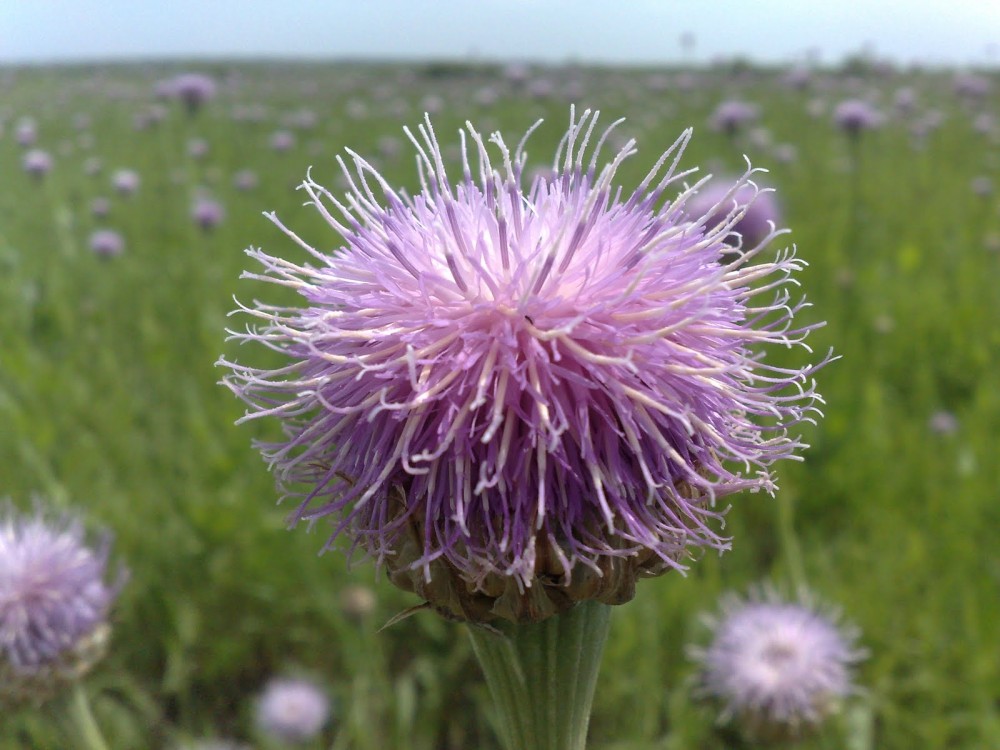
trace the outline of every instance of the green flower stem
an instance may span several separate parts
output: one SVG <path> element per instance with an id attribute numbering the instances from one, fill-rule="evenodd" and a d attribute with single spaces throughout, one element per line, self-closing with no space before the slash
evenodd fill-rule
<path id="1" fill-rule="evenodd" d="M 77 682 L 73 687 L 69 710 L 73 729 L 77 736 L 80 747 L 86 750 L 110 750 L 95 720 L 85 691 L 81 683 Z"/>
<path id="2" fill-rule="evenodd" d="M 603 651 L 610 624 L 610 606 L 594 601 L 584 601 L 561 615 L 553 616 L 539 623 L 500 625 L 501 635 L 473 625 L 469 627 L 473 648 L 482 667 L 498 716 L 498 730 L 505 750 L 584 750 L 592 702 Z"/>
<path id="3" fill-rule="evenodd" d="M 789 571 L 790 577 L 797 592 L 802 592 L 808 590 L 806 573 L 800 544 L 795 531 L 795 511 L 792 500 L 788 493 L 779 492 L 777 494 L 778 524 L 778 530 L 782 553 Z"/>

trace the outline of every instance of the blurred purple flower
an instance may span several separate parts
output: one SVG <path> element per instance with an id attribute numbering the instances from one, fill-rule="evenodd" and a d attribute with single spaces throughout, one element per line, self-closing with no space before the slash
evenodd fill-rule
<path id="1" fill-rule="evenodd" d="M 215 97 L 217 88 L 214 80 L 207 75 L 196 73 L 189 73 L 179 75 L 171 80 L 164 92 L 181 101 L 190 114 L 195 114 L 209 101 Z"/>
<path id="2" fill-rule="evenodd" d="M 686 205 L 696 191 L 677 187 L 691 172 L 674 172 L 691 132 L 687 131 L 659 160 L 634 194 L 619 195 L 615 172 L 637 150 L 631 139 L 598 171 L 598 158 L 614 126 L 596 138 L 596 115 L 572 116 L 550 172 L 524 185 L 524 142 L 512 153 L 494 133 L 495 155 L 471 124 L 463 134 L 463 180 L 452 186 L 429 119 L 410 137 L 420 156 L 423 189 L 413 198 L 394 190 L 367 161 L 349 150 L 356 175 L 343 166 L 351 193 L 340 199 L 309 178 L 301 187 L 346 245 L 330 254 L 307 246 L 272 214 L 271 219 L 319 263 L 298 265 L 250 248 L 265 271 L 243 275 L 296 289 L 305 300 L 302 308 L 258 304 L 241 309 L 265 324 L 231 336 L 285 352 L 293 361 L 273 372 L 225 360 L 225 384 L 250 406 L 244 420 L 280 416 L 287 440 L 261 446 L 285 494 L 302 498 L 293 520 L 337 519 L 333 538 L 343 533 L 390 569 L 390 579 L 451 615 L 465 619 L 543 619 L 586 597 L 619 604 L 633 597 L 636 578 L 683 568 L 693 549 L 728 549 L 728 541 L 715 531 L 717 498 L 744 490 L 775 491 L 770 466 L 805 447 L 790 431 L 816 414 L 815 364 L 789 370 L 768 365 L 762 355 L 769 346 L 802 346 L 811 326 L 793 321 L 805 303 L 790 296 L 801 263 L 790 249 L 765 251 L 767 243 L 734 255 L 726 241 L 756 190 L 744 190 L 752 171 L 737 180 L 726 219 L 690 216 Z M 660 206 L 673 188 L 681 194 Z"/>
<path id="3" fill-rule="evenodd" d="M 242 191 L 249 191 L 255 189 L 259 183 L 258 175 L 253 170 L 245 169 L 236 173 L 233 177 L 233 184 L 236 189 Z"/>
<path id="4" fill-rule="evenodd" d="M 750 250 L 771 237 L 783 220 L 772 190 L 758 190 L 754 185 L 746 183 L 734 191 L 734 185 L 739 182 L 734 178 L 720 177 L 700 188 L 685 204 L 685 212 L 694 221 L 702 220 L 708 229 L 727 222 L 733 217 L 733 210 L 738 209 L 735 224 L 731 224 L 729 232 L 722 240 L 737 249 Z"/>
<path id="5" fill-rule="evenodd" d="M 959 428 L 959 422 L 956 416 L 952 412 L 945 410 L 938 410 L 932 414 L 928 422 L 929 429 L 934 433 L 940 435 L 950 435 L 955 433 Z"/>
<path id="6" fill-rule="evenodd" d="M 823 611 L 806 598 L 800 602 L 786 602 L 772 590 L 760 588 L 745 598 L 730 594 L 723 598 L 718 615 L 705 618 L 712 631 L 712 642 L 705 648 L 692 648 L 689 653 L 701 666 L 699 692 L 722 703 L 722 721 L 735 720 L 749 736 L 761 739 L 792 739 L 814 728 L 838 710 L 842 701 L 856 691 L 851 674 L 855 664 L 864 658 L 865 652 L 855 645 L 858 635 L 855 629 L 839 625 L 835 613 Z"/>
<path id="7" fill-rule="evenodd" d="M 121 234 L 115 230 L 107 229 L 101 229 L 93 232 L 90 237 L 89 242 L 90 248 L 95 255 L 106 258 L 118 256 L 122 254 L 124 250 L 124 240 Z"/>
<path id="8" fill-rule="evenodd" d="M 993 193 L 994 187 L 992 179 L 988 176 L 983 175 L 975 177 L 971 182 L 970 186 L 973 193 L 981 197 L 988 197 Z"/>
<path id="9" fill-rule="evenodd" d="M 856 137 L 864 130 L 874 129 L 882 125 L 883 119 L 882 115 L 869 103 L 860 99 L 849 99 L 841 102 L 835 107 L 833 114 L 834 123 L 849 136 Z"/>
<path id="10" fill-rule="evenodd" d="M 112 176 L 112 186 L 115 191 L 121 195 L 126 196 L 130 196 L 134 194 L 138 191 L 141 181 L 139 174 L 133 170 L 127 169 L 122 169 L 116 171 Z"/>
<path id="11" fill-rule="evenodd" d="M 270 141 L 271 148 L 275 151 L 280 152 L 284 152 L 288 151 L 294 147 L 296 142 L 294 134 L 286 130 L 279 130 L 272 134 Z"/>
<path id="12" fill-rule="evenodd" d="M 25 153 L 22 160 L 22 165 L 25 172 L 35 178 L 40 179 L 49 173 L 53 166 L 53 160 L 51 156 L 47 151 L 40 149 L 32 149 Z"/>
<path id="13" fill-rule="evenodd" d="M 713 112 L 710 118 L 710 125 L 714 130 L 723 132 L 730 136 L 734 136 L 738 131 L 750 123 L 755 122 L 758 116 L 758 111 L 757 107 L 746 102 L 738 100 L 728 100 L 720 103 Z"/>
<path id="14" fill-rule="evenodd" d="M 273 679 L 268 684 L 258 700 L 256 714 L 257 725 L 262 732 L 273 739 L 291 743 L 306 742 L 315 738 L 322 730 L 329 718 L 330 710 L 329 700 L 323 690 L 313 682 L 302 679 Z"/>
<path id="15" fill-rule="evenodd" d="M 958 96 L 973 99 L 980 99 L 988 95 L 991 87 L 989 79 L 984 76 L 972 73 L 963 72 L 955 75 L 953 82 L 953 89 Z"/>
<path id="16" fill-rule="evenodd" d="M 34 119 L 26 118 L 19 121 L 16 128 L 16 133 L 15 137 L 18 145 L 22 147 L 29 147 L 34 145 L 37 141 L 37 126 Z"/>
<path id="17" fill-rule="evenodd" d="M 42 510 L 23 515 L 7 504 L 0 517 L 0 704 L 44 700 L 65 683 L 82 675 L 102 656 L 108 635 L 108 613 L 124 582 L 123 570 L 111 584 L 105 580 L 110 542 L 106 536 L 95 547 L 87 544 L 82 523 L 68 516 L 52 521 L 45 518 Z"/>
<path id="18" fill-rule="evenodd" d="M 795 90 L 802 90 L 808 87 L 812 79 L 812 73 L 809 68 L 801 66 L 797 66 L 789 69 L 783 77 L 783 81 L 786 86 Z"/>
<path id="19" fill-rule="evenodd" d="M 224 219 L 225 213 L 224 209 L 218 201 L 210 198 L 201 197 L 196 200 L 193 205 L 191 211 L 192 220 L 204 231 L 209 231 L 215 228 Z"/>

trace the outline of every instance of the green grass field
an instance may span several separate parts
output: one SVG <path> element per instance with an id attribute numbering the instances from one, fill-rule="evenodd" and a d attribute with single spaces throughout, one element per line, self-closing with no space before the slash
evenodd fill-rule
<path id="1" fill-rule="evenodd" d="M 642 582 L 636 600 L 615 610 L 590 729 L 593 750 L 706 750 L 733 746 L 708 706 L 691 697 L 695 671 L 685 645 L 705 639 L 699 618 L 725 592 L 767 579 L 788 586 L 800 578 L 859 627 L 869 656 L 856 676 L 864 691 L 807 748 L 999 748 L 1000 742 L 1000 208 L 997 193 L 976 194 L 974 178 L 1000 179 L 1000 78 L 987 95 L 971 100 L 955 94 L 951 73 L 817 72 L 804 90 L 784 85 L 781 70 L 642 71 L 563 68 L 534 70 L 529 85 L 515 84 L 495 69 L 456 66 L 244 65 L 0 69 L 0 495 L 27 509 L 36 494 L 115 533 L 115 553 L 132 575 L 115 610 L 112 648 L 85 683 L 97 721 L 112 748 L 178 748 L 198 738 L 231 738 L 267 749 L 253 727 L 253 699 L 274 674 L 303 674 L 324 682 L 334 702 L 334 719 L 315 748 L 450 750 L 497 748 L 486 691 L 462 626 L 424 612 L 377 633 L 388 618 L 417 601 L 378 578 L 370 563 L 348 566 L 339 551 L 319 555 L 329 527 L 287 529 L 272 478 L 250 440 L 279 432 L 277 423 L 233 426 L 243 407 L 218 381 L 217 357 L 238 355 L 224 335 L 234 297 L 276 301 L 274 289 L 239 279 L 250 245 L 302 262 L 303 254 L 261 214 L 273 210 L 314 247 L 333 251 L 341 244 L 295 189 L 310 165 L 318 182 L 341 189 L 334 157 L 348 147 L 372 158 L 392 184 L 417 188 L 412 151 L 401 130 L 431 108 L 440 141 L 457 144 L 455 133 L 466 118 L 515 142 L 538 117 L 547 120 L 529 144 L 530 161 L 546 164 L 567 121 L 569 101 L 601 109 L 604 122 L 626 116 L 621 132 L 640 141 L 623 179 L 637 181 L 686 126 L 696 130 L 682 165 L 719 173 L 741 171 L 745 152 L 775 189 L 801 257 L 810 264 L 800 280 L 813 305 L 805 319 L 829 321 L 809 341 L 819 353 L 831 347 L 842 357 L 818 374 L 827 417 L 807 429 L 805 462 L 781 465 L 779 496 L 734 496 L 727 526 L 734 550 L 695 562 L 690 572 Z M 0 715 L 0 748 L 67 748 L 66 702 Z M 189 68 L 216 76 L 220 94 L 192 118 L 174 103 L 154 104 L 155 81 Z M 882 128 L 862 134 L 856 155 L 829 116 L 837 101 L 859 96 L 873 100 L 888 117 Z M 23 173 L 16 131 L 21 118 L 32 118 L 55 167 L 42 181 Z M 717 103 L 735 96 L 759 106 L 759 122 L 731 139 L 707 125 Z M 189 217 L 193 200 L 210 194 L 226 207 L 223 223 L 205 233 Z M 120 230 L 127 246 L 119 258 L 99 258 L 87 246 L 93 229 Z M 345 609 L 343 591 L 351 584 L 375 591 L 375 610 L 359 616 Z M 116 195 L 110 175 L 125 167 L 142 176 L 136 195 Z M 900 112 L 892 103 L 902 86 L 916 92 L 916 111 Z M 257 173 L 259 186 L 238 192 L 232 177 L 245 168 Z M 278 129 L 294 133 L 295 147 L 279 153 L 269 143 Z M 107 219 L 93 219 L 90 201 L 103 195 L 111 204 Z M 954 416 L 954 429 L 933 429 L 941 412 Z M 137 130 L 134 118 L 151 112 L 159 123 Z M 188 155 L 193 138 L 208 143 L 203 158 Z M 913 132 L 936 113 L 939 121 L 925 135 Z M 998 120 L 991 129 L 974 125 L 983 113 Z M 102 169 L 90 176 L 84 163 L 96 157 Z"/>

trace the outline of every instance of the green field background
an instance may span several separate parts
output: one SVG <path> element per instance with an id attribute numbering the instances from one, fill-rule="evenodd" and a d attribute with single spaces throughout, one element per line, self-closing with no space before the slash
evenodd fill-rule
<path id="1" fill-rule="evenodd" d="M 218 357 L 269 361 L 224 339 L 235 297 L 281 302 L 277 289 L 239 279 L 250 245 L 302 263 L 304 254 L 261 214 L 271 210 L 316 248 L 334 252 L 342 243 L 295 191 L 310 165 L 317 182 L 343 190 L 335 158 L 347 146 L 371 158 L 391 184 L 418 189 L 412 150 L 402 131 L 429 110 L 457 179 L 457 131 L 466 119 L 515 143 L 536 118 L 546 119 L 529 144 L 529 165 L 546 166 L 568 121 L 570 103 L 601 109 L 604 123 L 625 116 L 621 135 L 638 138 L 639 152 L 621 171 L 625 187 L 633 186 L 686 126 L 696 131 L 681 166 L 735 175 L 747 155 L 776 193 L 806 269 L 799 279 L 812 304 L 803 319 L 828 322 L 809 339 L 815 350 L 841 356 L 818 374 L 826 417 L 806 430 L 806 460 L 778 468 L 779 494 L 731 497 L 732 552 L 695 561 L 689 572 L 642 582 L 635 601 L 615 609 L 590 731 L 593 750 L 725 748 L 734 740 L 715 724 L 715 709 L 692 696 L 695 671 L 684 650 L 707 636 L 699 618 L 725 593 L 765 580 L 789 587 L 799 578 L 858 627 L 869 655 L 857 672 L 861 693 L 806 748 L 1000 748 L 1000 204 L 996 193 L 976 194 L 973 179 L 1000 177 L 1000 124 L 984 129 L 982 116 L 1000 116 L 1000 79 L 984 97 L 964 98 L 955 93 L 952 74 L 863 67 L 815 72 L 804 89 L 785 84 L 783 70 L 730 66 L 698 71 L 536 68 L 524 84 L 496 68 L 460 65 L 195 65 L 0 69 L 0 495 L 27 509 L 36 495 L 115 533 L 114 554 L 132 573 L 114 613 L 110 653 L 85 682 L 97 720 L 113 748 L 177 748 L 200 738 L 229 738 L 267 748 L 253 728 L 253 699 L 272 675 L 302 674 L 323 682 L 334 701 L 334 719 L 314 748 L 497 749 L 486 691 L 462 626 L 424 612 L 379 632 L 384 621 L 417 601 L 388 584 L 362 559 L 349 568 L 340 551 L 319 554 L 331 527 L 287 529 L 272 478 L 250 440 L 279 434 L 278 424 L 233 425 L 243 407 L 219 381 Z M 0 748 L 67 748 L 64 700 L 0 716 Z M 220 94 L 194 116 L 153 96 L 156 81 L 195 68 L 217 78 Z M 863 133 L 855 147 L 832 123 L 832 107 L 849 96 L 867 98 L 886 115 L 883 127 Z M 41 181 L 23 173 L 15 128 L 31 117 L 55 168 Z M 760 119 L 732 138 L 708 126 L 715 106 L 734 97 L 756 104 Z M 189 216 L 193 201 L 206 194 L 223 203 L 226 218 L 211 232 L 202 231 Z M 93 229 L 120 230 L 127 246 L 120 258 L 99 258 L 87 246 Z M 353 584 L 375 592 L 375 610 L 359 618 L 344 609 L 343 591 Z M 135 196 L 115 195 L 110 175 L 126 167 L 143 180 Z M 258 187 L 238 192 L 232 176 L 245 168 L 257 173 Z M 279 153 L 269 143 L 278 129 L 294 134 L 295 147 Z M 107 219 L 93 219 L 89 203 L 99 195 L 111 202 Z M 903 86 L 915 92 L 914 112 L 893 107 Z M 955 430 L 931 429 L 941 411 L 954 416 Z M 208 143 L 204 158 L 188 155 L 192 138 Z M 160 122 L 138 130 L 135 119 L 152 113 Z M 83 164 L 94 157 L 102 170 L 89 176 Z"/>

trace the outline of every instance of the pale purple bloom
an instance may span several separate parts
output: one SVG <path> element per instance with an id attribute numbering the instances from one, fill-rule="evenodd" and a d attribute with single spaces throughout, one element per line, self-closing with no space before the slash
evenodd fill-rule
<path id="1" fill-rule="evenodd" d="M 691 216 L 686 207 L 697 190 L 679 187 L 690 172 L 674 172 L 691 132 L 683 133 L 631 195 L 618 193 L 615 171 L 636 149 L 632 139 L 598 169 L 611 128 L 599 137 L 590 111 L 570 121 L 551 170 L 525 184 L 523 144 L 511 152 L 497 133 L 486 139 L 470 125 L 462 135 L 463 178 L 452 184 L 429 119 L 409 136 L 419 154 L 423 188 L 414 198 L 396 191 L 362 158 L 349 150 L 353 173 L 341 159 L 351 192 L 339 198 L 308 177 L 302 188 L 345 245 L 334 252 L 313 249 L 271 216 L 312 258 L 301 265 L 253 248 L 247 251 L 265 270 L 244 275 L 289 287 L 301 294 L 303 307 L 276 307 L 262 302 L 241 309 L 264 324 L 232 336 L 286 353 L 291 362 L 274 371 L 220 360 L 230 371 L 223 382 L 250 406 L 244 420 L 275 416 L 283 420 L 287 440 L 261 446 L 285 494 L 301 498 L 293 520 L 334 519 L 335 531 L 391 569 L 394 582 L 429 597 L 429 583 L 460 577 L 469 592 L 517 597 L 561 594 L 592 573 L 610 587 L 614 566 L 636 566 L 646 575 L 683 568 L 692 549 L 729 547 L 717 531 L 716 499 L 743 490 L 775 491 L 771 465 L 805 447 L 793 431 L 816 412 L 815 364 L 789 369 L 770 366 L 763 354 L 771 347 L 802 346 L 811 326 L 792 320 L 805 303 L 792 297 L 794 277 L 804 264 L 791 249 L 766 249 L 775 232 L 737 255 L 726 241 L 756 193 L 747 171 L 731 188 L 734 197 L 723 217 Z M 601 591 L 600 595 L 621 604 L 632 593 Z"/>
<path id="2" fill-rule="evenodd" d="M 503 77 L 511 84 L 524 84 L 530 78 L 531 70 L 527 64 L 519 62 L 515 62 L 506 65 L 502 73 Z"/>
<path id="3" fill-rule="evenodd" d="M 735 135 L 742 128 L 756 120 L 758 116 L 758 110 L 755 106 L 741 100 L 728 100 L 720 103 L 713 112 L 710 118 L 710 125 L 715 130 L 721 131 L 731 136 Z"/>
<path id="4" fill-rule="evenodd" d="M 962 97 L 973 99 L 980 99 L 988 95 L 991 87 L 989 79 L 987 77 L 973 73 L 963 72 L 955 75 L 953 82 L 953 88 L 956 94 Z"/>
<path id="5" fill-rule="evenodd" d="M 444 100 L 438 95 L 434 94 L 430 94 L 423 97 L 420 104 L 420 109 L 425 112 L 432 114 L 436 114 L 442 110 L 444 106 Z"/>
<path id="6" fill-rule="evenodd" d="M 712 631 L 711 643 L 706 648 L 691 648 L 691 656 L 701 665 L 700 692 L 722 703 L 722 721 L 736 720 L 751 736 L 792 738 L 819 724 L 838 709 L 843 700 L 856 692 L 852 674 L 853 668 L 866 654 L 856 646 L 858 632 L 839 624 L 835 613 L 824 611 L 808 600 L 787 602 L 770 589 L 754 591 L 746 598 L 731 594 L 723 598 L 719 614 L 705 618 Z"/>
<path id="7" fill-rule="evenodd" d="M 216 85 L 214 80 L 207 75 L 195 73 L 189 73 L 176 76 L 170 83 L 166 92 L 178 99 L 183 103 L 190 114 L 194 114 L 206 103 L 216 96 Z"/>
<path id="8" fill-rule="evenodd" d="M 928 422 L 929 429 L 934 433 L 940 435 L 950 435 L 955 433 L 959 428 L 959 422 L 956 416 L 952 412 L 945 410 L 938 410 L 932 414 Z"/>
<path id="9" fill-rule="evenodd" d="M 286 130 L 279 130 L 272 134 L 270 141 L 271 148 L 278 152 L 286 152 L 294 147 L 296 140 L 294 134 Z"/>
<path id="10" fill-rule="evenodd" d="M 303 108 L 289 113 L 282 117 L 282 123 L 288 127 L 306 130 L 310 130 L 316 127 L 318 123 L 318 115 L 312 110 Z"/>
<path id="11" fill-rule="evenodd" d="M 737 182 L 735 178 L 719 177 L 704 185 L 685 203 L 685 213 L 695 220 L 701 217 L 708 228 L 729 221 L 733 216 L 733 209 L 738 207 L 739 213 L 724 241 L 736 249 L 749 250 L 770 237 L 783 220 L 772 190 L 758 190 L 754 185 L 745 184 L 733 193 L 733 186 Z"/>
<path id="12" fill-rule="evenodd" d="M 0 704 L 8 700 L 41 699 L 65 682 L 85 672 L 101 654 L 106 640 L 108 614 L 124 580 L 121 572 L 115 583 L 106 581 L 109 544 L 107 537 L 92 547 L 86 540 L 84 529 L 78 520 L 71 518 L 47 520 L 39 510 L 31 514 L 21 514 L 8 505 L 0 517 Z"/>
<path id="13" fill-rule="evenodd" d="M 862 131 L 877 128 L 882 124 L 883 120 L 882 114 L 866 101 L 859 99 L 849 99 L 841 102 L 834 108 L 833 119 L 836 125 L 849 135 L 856 137 Z"/>
<path id="14" fill-rule="evenodd" d="M 93 232 L 90 237 L 89 244 L 90 248 L 94 254 L 103 257 L 114 257 L 122 254 L 124 250 L 124 240 L 121 234 L 115 230 L 105 229 L 101 229 Z"/>
<path id="15" fill-rule="evenodd" d="M 994 187 L 992 179 L 989 176 L 981 175 L 976 177 L 971 181 L 970 186 L 973 193 L 981 197 L 989 197 L 993 192 Z"/>
<path id="16" fill-rule="evenodd" d="M 203 159 L 209 152 L 210 148 L 208 142 L 201 138 L 193 138 L 188 141 L 187 146 L 187 152 L 190 157 L 197 160 Z"/>
<path id="17" fill-rule="evenodd" d="M 259 183 L 258 175 L 253 170 L 245 169 L 236 173 L 233 178 L 234 187 L 238 190 L 243 191 L 247 191 L 255 189 Z"/>
<path id="18" fill-rule="evenodd" d="M 811 81 L 812 77 L 812 73 L 808 67 L 797 66 L 792 68 L 787 71 L 783 78 L 784 83 L 791 88 L 797 90 L 805 89 Z"/>
<path id="19" fill-rule="evenodd" d="M 120 194 L 126 196 L 130 196 L 137 192 L 141 183 L 141 179 L 138 173 L 133 170 L 127 169 L 122 169 L 116 171 L 112 176 L 112 185 L 115 191 Z"/>
<path id="20" fill-rule="evenodd" d="M 19 146 L 24 147 L 33 146 L 37 141 L 37 126 L 34 120 L 29 118 L 25 118 L 18 122 L 16 129 L 16 133 L 15 137 Z"/>
<path id="21" fill-rule="evenodd" d="M 774 145 L 772 152 L 772 156 L 776 161 L 783 164 L 789 164 L 795 162 L 798 157 L 798 152 L 795 144 L 785 143 Z"/>
<path id="22" fill-rule="evenodd" d="M 996 131 L 996 120 L 992 113 L 988 112 L 983 112 L 976 115 L 972 122 L 972 129 L 977 133 L 983 135 L 993 135 Z"/>
<path id="23" fill-rule="evenodd" d="M 894 104 L 897 110 L 903 114 L 910 114 L 916 109 L 917 99 L 916 93 L 912 87 L 903 87 L 896 91 L 894 99 Z"/>
<path id="24" fill-rule="evenodd" d="M 25 172 L 33 177 L 40 179 L 49 173 L 53 166 L 53 160 L 51 156 L 47 151 L 40 149 L 32 149 L 25 153 L 22 160 L 22 165 Z"/>
<path id="25" fill-rule="evenodd" d="M 224 219 L 225 213 L 224 209 L 218 201 L 210 198 L 201 197 L 196 200 L 191 209 L 191 215 L 196 224 L 204 230 L 208 231 L 215 228 Z"/>
<path id="26" fill-rule="evenodd" d="M 302 679 L 275 679 L 268 683 L 258 701 L 256 711 L 256 722 L 261 731 L 272 738 L 287 742 L 306 742 L 316 737 L 322 730 L 329 718 L 330 710 L 329 700 L 324 691 L 313 682 Z"/>

